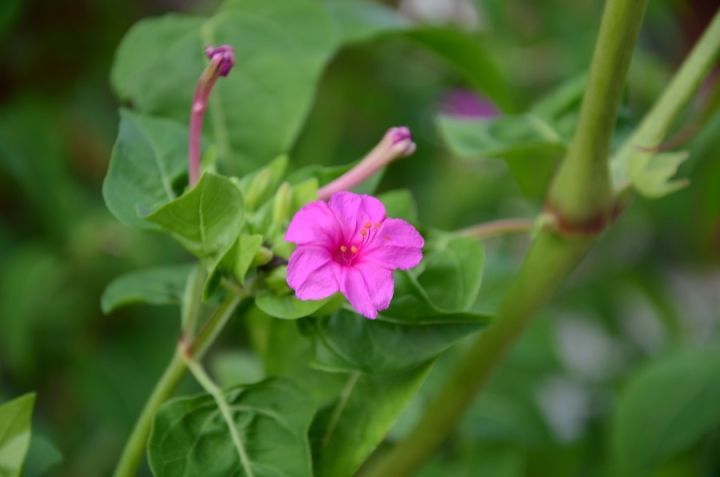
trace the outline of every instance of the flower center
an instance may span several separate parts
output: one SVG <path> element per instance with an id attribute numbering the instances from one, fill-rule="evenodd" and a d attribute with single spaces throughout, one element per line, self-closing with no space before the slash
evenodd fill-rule
<path id="1" fill-rule="evenodd" d="M 336 262 L 346 265 L 351 265 L 356 258 L 359 250 L 357 246 L 343 244 L 339 246 L 335 255 Z"/>

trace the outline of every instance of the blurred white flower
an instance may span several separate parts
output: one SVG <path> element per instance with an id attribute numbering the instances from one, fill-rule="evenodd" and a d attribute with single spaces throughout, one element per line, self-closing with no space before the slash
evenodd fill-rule
<path id="1" fill-rule="evenodd" d="M 559 441 L 565 443 L 572 442 L 583 434 L 587 421 L 591 414 L 591 394 L 589 390 L 580 384 L 560 376 L 551 376 L 541 385 L 536 396 L 538 405 L 550 429 Z"/>
<path id="2" fill-rule="evenodd" d="M 481 16 L 476 6 L 472 0 L 402 0 L 400 3 L 400 10 L 407 16 L 417 21 L 435 24 L 452 24 L 457 25 L 469 30 L 477 30 L 481 23 Z"/>
<path id="3" fill-rule="evenodd" d="M 572 315 L 568 314 L 560 318 L 557 322 L 555 330 L 556 347 L 559 359 L 571 374 L 581 379 L 592 382 L 602 381 L 614 375 L 623 367 L 625 360 L 624 348 L 606 332 L 595 319 L 576 314 Z"/>

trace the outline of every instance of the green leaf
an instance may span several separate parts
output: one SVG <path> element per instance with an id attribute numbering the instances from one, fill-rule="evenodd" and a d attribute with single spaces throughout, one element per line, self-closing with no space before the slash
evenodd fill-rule
<path id="1" fill-rule="evenodd" d="M 482 38 L 475 36 L 452 27 L 430 27 L 424 26 L 405 32 L 406 35 L 440 57 L 461 74 L 473 87 L 487 96 L 503 110 L 512 110 L 512 100 L 508 86 L 508 82 L 500 72 Z"/>
<path id="2" fill-rule="evenodd" d="M 140 227 L 150 227 L 143 217 L 164 204 L 175 199 L 174 184 L 187 173 L 187 130 L 183 124 L 173 121 L 155 118 L 121 109 L 119 132 L 113 151 L 108 171 L 103 184 L 103 197 L 108 208 L 115 217 L 125 224 Z"/>
<path id="3" fill-rule="evenodd" d="M 417 279 L 429 302 L 437 309 L 449 313 L 469 310 L 477 298 L 482 282 L 482 273 L 484 262 L 484 249 L 482 244 L 479 240 L 469 237 L 459 237 L 444 241 L 443 246 L 429 253 L 424 260 L 424 269 Z"/>
<path id="4" fill-rule="evenodd" d="M 141 21 L 133 27 L 123 40 L 118 50 L 112 72 L 112 84 L 119 97 L 141 111 L 187 121 L 194 87 L 207 62 L 202 49 L 209 44 L 227 44 L 233 46 L 239 64 L 227 77 L 219 80 L 212 94 L 207 123 L 216 146 L 220 162 L 234 172 L 249 172 L 272 158 L 289 150 L 312 103 L 316 84 L 336 45 L 332 22 L 320 3 L 314 0 L 237 0 L 228 2 L 210 18 L 182 15 L 172 15 Z"/>
<path id="5" fill-rule="evenodd" d="M 618 476 L 640 477 L 652 474 L 653 469 L 666 460 L 693 445 L 706 433 L 720 424 L 720 382 L 717 378 L 720 373 L 720 350 L 715 346 L 711 348 L 682 350 L 648 366 L 631 380 L 615 406 L 612 431 L 612 442 L 613 460 Z"/>
<path id="6" fill-rule="evenodd" d="M 0 406 L 0 474 L 4 477 L 20 477 L 25 459 L 31 441 L 31 418 L 36 397 L 34 393 L 30 393 Z"/>
<path id="7" fill-rule="evenodd" d="M 357 372 L 349 374 L 347 381 L 338 399 L 318 413 L 311 429 L 311 439 L 314 451 L 315 473 L 316 477 L 335 477 L 352 476 L 359 467 L 384 438 L 405 406 L 421 385 L 430 369 L 429 364 L 402 373 L 379 377 L 366 375 Z"/>
<path id="8" fill-rule="evenodd" d="M 418 216 L 417 205 L 411 191 L 404 189 L 387 192 L 377 196 L 385 206 L 388 217 L 399 218 L 415 223 L 418 221 Z"/>
<path id="9" fill-rule="evenodd" d="M 170 266 L 155 267 L 143 270 L 131 272 L 114 279 L 105 290 L 101 299 L 101 306 L 103 313 L 108 314 L 126 305 L 138 303 L 145 303 L 156 305 L 177 304 L 181 303 L 186 281 L 192 269 L 192 265 L 174 265 Z"/>
<path id="10" fill-rule="evenodd" d="M 288 161 L 287 156 L 283 155 L 270 162 L 268 165 L 250 174 L 245 175 L 239 182 L 239 186 L 246 200 L 246 210 L 254 210 L 267 201 L 274 194 L 277 187 L 280 183 L 287 167 Z"/>
<path id="11" fill-rule="evenodd" d="M 389 309 L 381 312 L 376 320 L 369 320 L 347 310 L 341 310 L 328 317 L 304 320 L 299 322 L 315 342 L 315 366 L 330 371 L 360 371 L 371 374 L 392 373 L 417 366 L 435 357 L 460 339 L 486 326 L 489 321 L 487 316 L 469 311 L 477 298 L 481 283 L 483 262 L 483 248 L 481 242 L 470 238 L 442 239 L 440 247 L 430 251 L 423 264 L 424 268 L 416 278 L 411 272 L 395 272 L 395 295 Z"/>
<path id="12" fill-rule="evenodd" d="M 524 193 L 534 198 L 543 198 L 558 159 L 566 150 L 566 142 L 548 122 L 537 115 L 526 114 L 518 116 L 508 116 L 489 120 L 481 119 L 463 119 L 446 116 L 438 117 L 437 124 L 441 135 L 450 147 L 454 154 L 467 159 L 484 159 L 497 158 L 505 160 L 514 178 Z"/>
<path id="13" fill-rule="evenodd" d="M 210 367 L 219 385 L 224 388 L 241 384 L 253 383 L 262 380 L 265 375 L 262 364 L 257 354 L 246 351 L 232 351 L 228 350 L 215 353 L 210 357 Z"/>
<path id="14" fill-rule="evenodd" d="M 380 34 L 402 30 L 411 26 L 409 21 L 399 15 L 393 10 L 381 4 L 369 1 L 349 0 L 338 1 L 334 0 L 324 0 L 324 6 L 332 18 L 335 25 L 335 34 L 343 44 L 365 41 Z"/>
<path id="15" fill-rule="evenodd" d="M 241 192 L 234 182 L 221 176 L 205 173 L 198 184 L 186 194 L 163 206 L 148 216 L 147 220 L 158 225 L 175 236 L 190 252 L 200 257 L 211 257 L 228 249 L 239 234 L 243 218 L 243 201 Z"/>
<path id="16" fill-rule="evenodd" d="M 293 214 L 303 206 L 312 201 L 317 200 L 318 182 L 316 178 L 311 178 L 293 185 L 291 186 L 292 190 L 292 208 L 291 210 Z"/>
<path id="17" fill-rule="evenodd" d="M 673 179 L 680 165 L 688 159 L 688 152 L 658 153 L 634 151 L 630 160 L 630 176 L 633 187 L 642 195 L 649 198 L 658 198 L 676 191 L 687 186 L 689 182 L 687 179 Z"/>
<path id="18" fill-rule="evenodd" d="M 226 391 L 225 395 L 249 460 L 252 475 L 244 470 L 227 426 L 212 396 L 205 394 L 175 399 L 163 405 L 157 413 L 148 444 L 148 455 L 151 468 L 156 477 L 213 477 L 244 476 L 264 477 L 284 475 L 296 477 L 308 477 L 312 476 L 310 452 L 307 434 L 315 409 L 311 399 L 305 391 L 287 379 L 274 378 L 249 386 L 237 386 Z"/>
<path id="19" fill-rule="evenodd" d="M 222 273 L 228 274 L 234 280 L 240 284 L 244 284 L 245 278 L 253 263 L 253 260 L 260 249 L 263 241 L 263 236 L 256 234 L 241 234 L 230 248 L 218 259 L 212 263 L 208 275 L 204 291 L 205 298 L 209 297 L 219 284 Z"/>
<path id="20" fill-rule="evenodd" d="M 307 319 L 300 322 L 304 330 L 311 335 L 315 343 L 315 354 L 314 365 L 320 369 L 333 372 L 344 372 L 359 371 L 370 374 L 394 373 L 418 366 L 434 358 L 462 338 L 483 328 L 489 321 L 489 317 L 468 312 L 442 315 L 438 314 L 417 316 L 392 317 L 381 314 L 374 320 L 370 320 L 348 310 L 343 309 L 328 317 Z"/>
<path id="21" fill-rule="evenodd" d="M 34 433 L 27 455 L 25 468 L 23 470 L 23 477 L 41 477 L 51 475 L 50 471 L 54 469 L 56 470 L 63 460 L 63 456 L 60 452 L 48 439 L 41 435 Z"/>
<path id="22" fill-rule="evenodd" d="M 261 292 L 256 296 L 255 303 L 259 309 L 271 316 L 276 318 L 294 320 L 311 315 L 325 305 L 331 298 L 327 298 L 322 300 L 304 301 L 299 300 L 292 295 L 277 295 L 270 292 Z"/>

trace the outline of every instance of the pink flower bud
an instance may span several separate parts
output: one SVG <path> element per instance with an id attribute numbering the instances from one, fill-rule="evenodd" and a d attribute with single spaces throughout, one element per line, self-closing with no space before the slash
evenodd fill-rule
<path id="1" fill-rule="evenodd" d="M 235 63 L 235 57 L 233 48 L 227 44 L 215 47 L 211 46 L 206 47 L 205 52 L 208 58 L 212 61 L 216 61 L 218 64 L 218 71 L 220 76 L 227 76 Z"/>

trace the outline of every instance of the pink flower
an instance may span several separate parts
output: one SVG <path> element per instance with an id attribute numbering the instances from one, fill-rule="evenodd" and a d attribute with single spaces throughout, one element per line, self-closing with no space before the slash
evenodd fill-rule
<path id="1" fill-rule="evenodd" d="M 347 192 L 339 192 L 332 195 L 328 202 L 320 200 L 309 203 L 296 213 L 288 227 L 285 239 L 298 245 L 289 260 L 287 281 L 299 300 L 317 300 L 326 298 L 339 291 L 345 296 L 356 311 L 368 318 L 373 319 L 377 317 L 378 312 L 389 307 L 394 292 L 393 269 L 411 269 L 421 261 L 424 239 L 413 226 L 401 219 L 387 218 L 383 204 L 375 197 Z"/>

